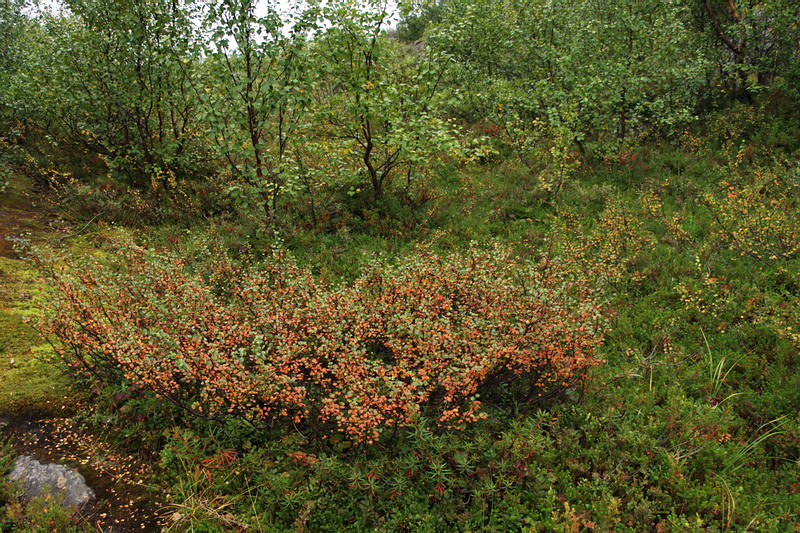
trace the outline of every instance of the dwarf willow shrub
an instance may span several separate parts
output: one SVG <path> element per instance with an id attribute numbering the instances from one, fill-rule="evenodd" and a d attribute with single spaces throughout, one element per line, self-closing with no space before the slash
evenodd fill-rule
<path id="1" fill-rule="evenodd" d="M 509 250 L 498 247 L 439 256 L 423 248 L 395 265 L 374 262 L 351 284 L 333 285 L 322 282 L 284 256 L 254 269 L 246 269 L 219 258 L 201 275 L 191 273 L 185 260 L 175 255 L 121 247 L 114 266 L 87 265 L 70 269 L 53 269 L 55 291 L 42 329 L 61 340 L 60 354 L 68 364 L 101 378 L 125 378 L 204 417 L 237 416 L 259 425 L 282 419 L 326 436 L 337 430 L 358 442 L 376 442 L 385 432 L 412 424 L 419 415 L 435 418 L 440 425 L 454 429 L 484 416 L 481 404 L 511 393 L 517 402 L 536 402 L 580 383 L 594 364 L 604 325 L 601 294 L 564 264 L 554 261 L 536 263 L 515 259 Z"/>

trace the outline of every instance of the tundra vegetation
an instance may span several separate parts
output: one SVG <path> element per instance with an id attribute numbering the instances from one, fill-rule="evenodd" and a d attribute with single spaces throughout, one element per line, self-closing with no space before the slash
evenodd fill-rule
<path id="1" fill-rule="evenodd" d="M 160 525 L 171 531 L 788 531 L 800 528 L 800 8 L 794 0 L 404 0 L 393 6 L 379 0 L 282 2 L 246 0 L 65 0 L 52 4 L 0 0 L 0 234 L 15 240 L 15 250 L 0 245 L 0 415 L 12 418 L 46 415 L 66 389 L 69 414 L 95 436 L 154 465 L 146 484 L 165 496 Z M 0 484 L 0 531 L 90 529 L 94 523 L 41 502 L 21 503 L 10 484 Z M 13 449 L 4 442 L 0 470 L 10 470 Z M 19 207 L 35 197 L 40 216 Z"/>

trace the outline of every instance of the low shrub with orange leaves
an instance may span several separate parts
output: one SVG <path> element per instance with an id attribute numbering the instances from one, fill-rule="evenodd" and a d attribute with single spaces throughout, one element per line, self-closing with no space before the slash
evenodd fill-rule
<path id="1" fill-rule="evenodd" d="M 573 270 L 555 259 L 537 262 L 517 260 L 508 249 L 497 247 L 441 256 L 422 248 L 396 265 L 374 262 L 352 284 L 325 284 L 284 256 L 254 269 L 218 259 L 198 274 L 179 256 L 128 246 L 120 248 L 114 266 L 51 267 L 55 290 L 42 330 L 60 339 L 60 354 L 67 363 L 101 379 L 128 380 L 205 417 L 238 416 L 260 425 L 283 419 L 328 436 L 335 430 L 360 443 L 375 442 L 386 432 L 410 424 L 419 415 L 434 418 L 451 429 L 482 417 L 482 403 L 512 393 L 517 402 L 535 402 L 579 384 L 593 365 L 604 327 L 602 294 Z"/>

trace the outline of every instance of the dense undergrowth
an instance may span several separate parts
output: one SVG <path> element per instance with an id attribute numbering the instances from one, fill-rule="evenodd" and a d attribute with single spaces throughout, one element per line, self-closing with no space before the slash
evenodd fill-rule
<path id="1" fill-rule="evenodd" d="M 263 441 L 248 429 L 237 439 L 235 429 L 211 431 L 204 425 L 172 434 L 162 454 L 165 467 L 191 473 L 172 487 L 177 499 L 194 503 L 183 518 L 199 526 L 215 515 L 222 529 L 239 520 L 267 530 L 308 529 L 505 530 L 593 529 L 601 531 L 784 530 L 797 524 L 800 430 L 797 419 L 797 271 L 797 146 L 776 150 L 773 125 L 737 125 L 735 115 L 723 114 L 706 130 L 688 132 L 675 141 L 647 144 L 622 163 L 589 162 L 552 202 L 537 201 L 524 171 L 506 163 L 467 169 L 442 177 L 443 202 L 430 204 L 424 220 L 427 237 L 444 250 L 463 247 L 472 239 L 500 239 L 521 250 L 568 249 L 578 264 L 601 270 L 615 312 L 600 355 L 607 362 L 593 370 L 586 392 L 540 411 L 523 406 L 505 406 L 461 432 L 412 430 L 391 444 L 363 450 L 344 440 L 317 446 L 301 431 Z M 294 249 L 310 264 L 326 264 L 318 270 L 345 276 L 375 252 L 393 257 L 406 254 L 414 233 L 349 231 L 310 236 Z M 227 504 L 241 510 L 225 519 Z"/>
<path id="2" fill-rule="evenodd" d="M 106 389 L 96 400 L 98 406 L 127 402 L 123 408 L 86 414 L 87 422 L 108 423 L 127 445 L 158 455 L 162 472 L 159 484 L 169 489 L 174 530 L 425 530 L 782 531 L 797 525 L 800 502 L 800 425 L 798 421 L 798 243 L 796 145 L 777 147 L 769 121 L 739 124 L 731 112 L 678 138 L 645 144 L 621 161 L 587 160 L 555 198 L 540 198 L 525 169 L 505 161 L 450 169 L 428 185 L 438 196 L 417 199 L 411 208 L 382 203 L 378 211 L 326 231 L 298 229 L 285 235 L 254 232 L 232 222 L 153 226 L 132 250 L 128 233 L 98 220 L 75 242 L 87 259 L 71 269 L 94 297 L 63 291 L 61 298 L 73 298 L 73 319 L 77 327 L 55 332 L 78 348 L 86 348 L 85 334 L 115 358 L 92 358 L 99 367 L 110 362 L 125 372 L 102 373 Z M 372 444 L 352 426 L 342 432 L 302 415 L 283 423 L 253 424 L 253 416 L 224 416 L 235 399 L 224 392 L 235 371 L 216 390 L 190 373 L 196 361 L 172 362 L 161 385 L 152 381 L 160 376 L 124 362 L 120 344 L 137 338 L 121 329 L 115 342 L 79 325 L 81 308 L 89 324 L 120 325 L 115 312 L 146 326 L 152 342 L 172 344 L 173 327 L 233 329 L 251 320 L 241 317 L 225 326 L 226 311 L 203 309 L 229 300 L 239 290 L 269 298 L 269 283 L 252 292 L 277 249 L 294 256 L 307 286 L 296 301 L 310 307 L 305 327 L 348 306 L 336 299 L 329 314 L 320 309 L 329 294 L 373 286 L 358 273 L 382 263 L 401 278 L 440 264 L 458 269 L 460 260 L 442 261 L 456 250 L 466 254 L 474 240 L 500 242 L 537 263 L 543 257 L 559 257 L 591 287 L 601 289 L 608 301 L 608 330 L 596 356 L 604 363 L 591 369 L 581 387 L 564 390 L 557 400 L 526 402 L 511 382 L 499 385 L 497 401 L 483 404 L 480 417 L 457 430 L 435 423 L 441 413 L 424 408 Z M 148 292 L 156 308 L 108 292 L 106 315 L 84 303 L 123 283 L 132 295 Z M 112 251 L 120 247 L 143 266 L 145 248 L 160 250 L 145 269 L 126 269 Z M 392 367 L 390 343 L 365 349 L 365 363 Z M 186 415 L 192 397 L 220 407 L 206 419 Z M 433 305 L 442 290 L 431 271 L 418 298 Z M 170 378 L 183 396 L 174 408 L 146 391 L 150 386 L 170 398 Z M 426 268 L 411 260 L 421 241 L 433 256 Z M 205 340 L 223 343 L 238 337 L 232 332 Z M 213 358 L 224 369 L 229 361 L 221 348 Z M 462 281 L 447 290 L 462 290 L 473 281 Z M 199 284 L 201 297 L 185 298 Z M 360 210 L 356 197 L 348 208 Z"/>
<path id="3" fill-rule="evenodd" d="M 294 3 L 283 13 L 271 3 L 263 14 L 251 0 L 118 2 L 68 1 L 63 12 L 0 0 L 0 230 L 15 237 L 1 261 L 0 354 L 16 361 L 0 368 L 0 409 L 29 415 L 54 388 L 74 395 L 75 422 L 158 465 L 153 490 L 167 492 L 166 527 L 176 531 L 788 531 L 800 529 L 800 196 L 798 95 L 800 10 L 788 0 L 750 2 L 472 0 L 399 3 L 405 17 L 396 32 L 381 0 Z M 66 528 L 66 514 L 43 502 L 21 503 L 13 485 L 2 483 L 0 530 Z M 34 182 L 52 215 L 23 228 L 26 180 Z M 39 235 L 32 244 L 19 237 L 27 228 Z"/>

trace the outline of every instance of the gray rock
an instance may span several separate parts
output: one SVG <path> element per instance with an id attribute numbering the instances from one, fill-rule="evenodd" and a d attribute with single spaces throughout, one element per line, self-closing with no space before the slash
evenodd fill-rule
<path id="1" fill-rule="evenodd" d="M 53 463 L 45 465 L 28 456 L 21 456 L 16 459 L 12 472 L 8 478 L 12 481 L 19 481 L 24 488 L 26 498 L 32 498 L 43 495 L 50 494 L 56 497 L 63 496 L 62 505 L 66 507 L 80 508 L 95 499 L 94 491 L 86 485 L 84 477 L 76 471 L 65 466 Z"/>

